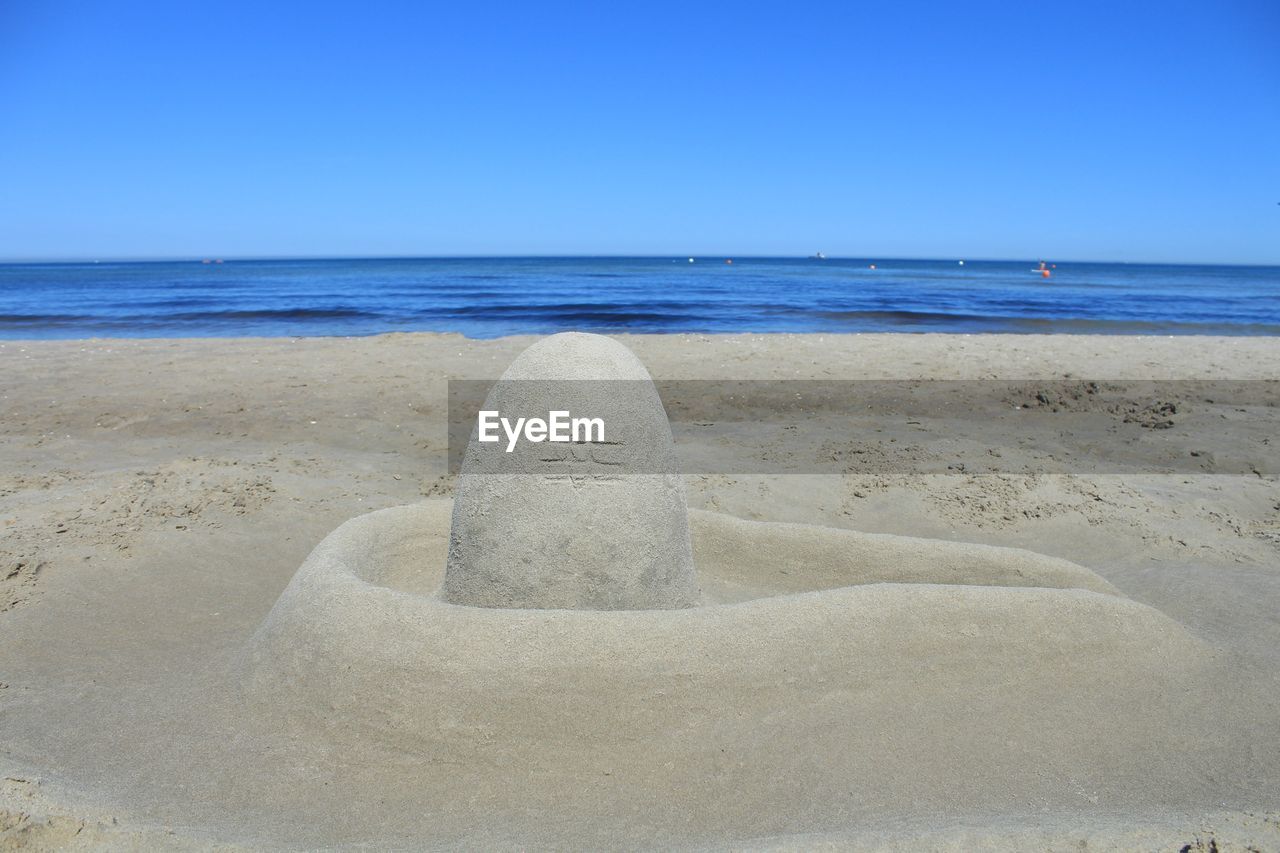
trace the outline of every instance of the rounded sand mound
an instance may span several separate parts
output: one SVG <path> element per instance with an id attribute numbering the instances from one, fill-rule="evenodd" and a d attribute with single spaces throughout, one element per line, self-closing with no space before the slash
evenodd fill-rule
<path id="1" fill-rule="evenodd" d="M 1039 703 L 1056 730 L 1099 744 L 1098 724 L 1123 729 L 1161 713 L 1151 699 L 1186 677 L 1206 656 L 1201 643 L 1161 612 L 1119 596 L 1104 580 L 1081 566 L 1024 551 L 792 525 L 749 522 L 705 512 L 692 513 L 693 547 L 705 593 L 702 606 L 679 610 L 609 611 L 480 608 L 450 604 L 438 596 L 448 552 L 451 502 L 437 501 L 374 512 L 344 524 L 313 550 L 252 641 L 249 694 L 299 720 L 469 762 L 490 749 L 518 748 L 547 762 L 561 749 L 606 755 L 652 741 L 676 744 L 694 732 L 728 723 L 778 739 L 778 748 L 816 735 L 875 740 L 872 732 L 893 731 L 901 702 L 924 716 L 977 715 L 984 729 L 1002 714 L 987 702 Z M 854 696 L 892 697 L 869 717 L 845 717 L 838 710 Z"/>
<path id="2" fill-rule="evenodd" d="M 483 409 L 516 425 L 523 419 L 549 419 L 552 412 L 600 425 L 597 433 L 584 424 L 575 441 L 555 443 L 549 435 L 519 442 L 494 430 L 497 441 L 481 442 L 473 429 L 456 487 L 451 540 L 441 597 L 454 603 L 485 607 L 612 610 L 681 608 L 695 604 L 699 594 L 690 549 L 686 501 L 666 412 L 644 365 L 624 346 L 605 336 L 566 332 L 539 340 L 519 355 L 489 392 Z"/>

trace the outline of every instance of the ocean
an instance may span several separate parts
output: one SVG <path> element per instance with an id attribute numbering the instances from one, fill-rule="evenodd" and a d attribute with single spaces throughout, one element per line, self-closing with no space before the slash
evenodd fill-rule
<path id="1" fill-rule="evenodd" d="M 487 258 L 276 260 L 0 264 L 0 339 L 152 337 L 363 335 L 402 331 L 458 332 L 474 338 L 565 330 L 652 333 L 793 332 L 941 332 L 1280 335 L 1280 267 L 1050 262 L 1046 279 L 1033 261 L 750 258 L 696 257 L 590 258 Z"/>

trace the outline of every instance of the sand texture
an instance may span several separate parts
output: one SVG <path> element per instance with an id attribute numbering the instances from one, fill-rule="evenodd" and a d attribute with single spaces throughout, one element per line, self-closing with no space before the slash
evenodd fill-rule
<path id="1" fill-rule="evenodd" d="M 482 443 L 473 430 L 457 482 L 451 537 L 442 594 L 447 601 L 471 606 L 610 610 L 682 608 L 695 604 L 698 596 L 689 536 L 686 499 L 666 413 L 646 369 L 628 349 L 606 336 L 564 333 L 544 338 L 519 355 L 487 396 L 484 409 L 508 417 L 547 418 L 552 410 L 596 418 L 602 423 L 598 441 L 565 444 L 525 441 Z"/>
<path id="2" fill-rule="evenodd" d="M 755 453 L 763 472 L 783 451 L 832 462 L 830 474 L 696 473 L 683 477 L 697 599 L 678 609 L 549 609 L 523 599 L 468 607 L 443 594 L 457 484 L 446 466 L 446 378 L 496 378 L 533 339 L 481 341 L 425 333 L 360 339 L 2 343 L 0 354 L 0 847 L 92 849 L 507 848 L 1280 850 L 1280 500 L 1273 440 L 1280 417 L 1267 389 L 1209 395 L 1212 382 L 1280 377 L 1280 343 L 1266 339 L 902 335 L 621 337 L 656 379 L 1003 379 L 1025 384 L 999 417 L 951 388 L 922 383 L 910 406 L 870 397 L 855 424 L 845 412 L 812 412 L 803 428 L 753 431 L 698 411 L 674 425 L 677 447 L 697 460 Z M 1093 390 L 1061 395 L 1043 382 L 1194 379 L 1210 384 L 1158 386 L 1163 397 L 1100 402 Z M 947 466 L 959 435 L 997 456 L 996 473 Z M 762 397 L 752 403 L 766 416 L 781 404 Z"/>

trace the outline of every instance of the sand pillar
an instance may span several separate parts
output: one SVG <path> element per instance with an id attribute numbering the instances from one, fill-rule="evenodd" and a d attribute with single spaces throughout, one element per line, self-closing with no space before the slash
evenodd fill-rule
<path id="1" fill-rule="evenodd" d="M 699 592 L 692 560 L 685 495 L 677 469 L 669 423 L 647 370 L 627 348 L 607 337 L 567 332 L 543 339 L 520 354 L 490 392 L 484 407 L 513 422 L 519 417 L 547 418 L 551 411 L 567 411 L 574 418 L 600 418 L 604 439 L 563 443 L 520 441 L 510 453 L 505 432 L 498 443 L 482 443 L 473 429 L 456 487 L 449 554 L 442 596 L 451 603 L 483 607 L 605 610 L 682 608 L 696 604 Z"/>

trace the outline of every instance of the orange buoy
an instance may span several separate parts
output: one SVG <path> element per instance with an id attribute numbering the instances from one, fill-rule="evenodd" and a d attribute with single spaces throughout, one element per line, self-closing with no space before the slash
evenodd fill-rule
<path id="1" fill-rule="evenodd" d="M 1041 270 L 1042 277 L 1047 278 L 1051 276 L 1050 270 L 1046 269 L 1042 269 L 1044 270 Z"/>

